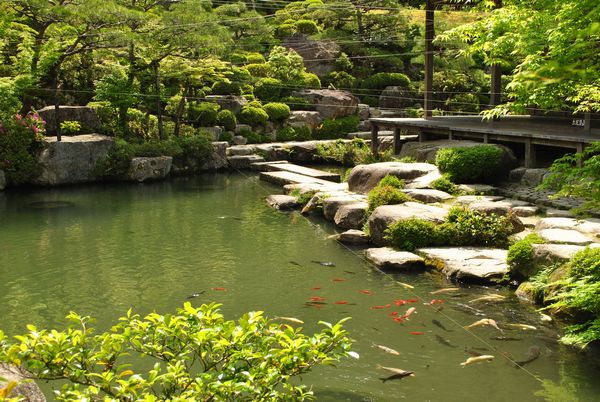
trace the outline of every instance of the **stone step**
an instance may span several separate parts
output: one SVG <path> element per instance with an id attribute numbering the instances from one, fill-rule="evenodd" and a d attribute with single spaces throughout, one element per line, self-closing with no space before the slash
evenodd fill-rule
<path id="1" fill-rule="evenodd" d="M 260 179 L 269 182 L 279 185 L 296 184 L 306 184 L 310 183 L 315 184 L 329 185 L 333 183 L 332 182 L 325 180 L 285 171 L 276 171 L 272 172 L 260 172 Z"/>
<path id="2" fill-rule="evenodd" d="M 332 182 L 339 183 L 341 180 L 340 175 L 335 173 L 327 172 L 290 163 L 282 163 L 283 161 L 277 161 L 272 163 L 270 162 L 255 164 L 252 167 L 262 171 L 283 171 L 293 173 L 318 179 L 326 180 Z"/>
<path id="3" fill-rule="evenodd" d="M 286 164 L 290 163 L 286 160 L 280 160 L 276 161 L 272 161 L 260 162 L 252 163 L 251 168 L 252 170 L 261 171 L 273 171 L 273 170 L 270 165 L 279 164 Z"/>
<path id="4" fill-rule="evenodd" d="M 253 163 L 264 162 L 265 160 L 264 158 L 258 155 L 242 155 L 228 156 L 227 159 L 229 167 L 233 169 L 250 169 Z"/>

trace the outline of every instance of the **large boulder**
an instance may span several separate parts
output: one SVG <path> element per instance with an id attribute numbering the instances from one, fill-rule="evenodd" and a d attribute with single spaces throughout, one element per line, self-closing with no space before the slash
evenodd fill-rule
<path id="1" fill-rule="evenodd" d="M 53 186 L 56 185 L 82 183 L 96 181 L 94 171 L 97 161 L 107 155 L 113 144 L 113 139 L 104 135 L 93 134 L 89 135 L 84 135 L 68 137 L 63 137 L 62 141 L 57 141 L 55 137 L 46 137 L 46 146 L 39 156 L 38 160 L 41 166 L 41 174 L 33 180 L 33 184 Z"/>
<path id="2" fill-rule="evenodd" d="M 277 195 L 270 195 L 266 198 L 266 202 L 272 207 L 279 210 L 291 210 L 296 209 L 299 205 L 296 198 L 292 196 L 276 194 Z"/>
<path id="3" fill-rule="evenodd" d="M 456 140 L 439 140 L 435 141 L 415 142 L 407 142 L 402 147 L 399 157 L 411 157 L 420 162 L 427 162 L 431 163 L 435 162 L 436 154 L 440 149 L 451 148 L 459 148 L 472 147 L 485 145 L 479 142 Z M 505 146 L 497 144 L 486 144 L 502 150 L 502 165 L 507 172 L 513 167 L 517 165 L 517 159 L 511 149 Z"/>
<path id="4" fill-rule="evenodd" d="M 336 118 L 348 116 L 356 114 L 359 102 L 358 98 L 348 91 L 324 89 L 312 89 L 295 92 L 292 95 L 304 98 L 316 106 L 316 110 L 325 118 Z"/>
<path id="5" fill-rule="evenodd" d="M 366 258 L 376 266 L 384 270 L 412 270 L 419 269 L 421 270 L 425 268 L 425 261 L 420 257 L 412 253 L 404 251 L 397 251 L 388 247 L 383 247 L 379 248 L 371 248 L 366 250 Z"/>
<path id="6" fill-rule="evenodd" d="M 212 152 L 207 159 L 193 159 L 189 158 L 185 160 L 177 159 L 173 164 L 171 170 L 172 174 L 181 175 L 189 174 L 201 171 L 211 171 L 224 169 L 228 167 L 227 152 L 228 142 L 212 142 Z"/>
<path id="7" fill-rule="evenodd" d="M 379 97 L 379 107 L 385 109 L 404 109 L 410 107 L 414 105 L 414 98 L 413 94 L 408 88 L 401 86 L 387 86 L 381 93 Z"/>
<path id="8" fill-rule="evenodd" d="M 248 102 L 243 96 L 229 95 L 206 95 L 206 101 L 215 103 L 219 105 L 222 109 L 226 109 L 231 111 L 236 114 L 240 112 L 241 110 Z"/>
<path id="9" fill-rule="evenodd" d="M 299 55 L 303 57 L 305 67 L 310 72 L 320 76 L 325 76 L 336 69 L 336 60 L 339 56 L 341 52 L 341 48 L 336 42 L 328 40 L 319 41 L 310 39 L 307 35 L 300 34 L 296 34 L 285 40 L 282 44 L 284 47 L 295 50 Z"/>
<path id="10" fill-rule="evenodd" d="M 587 236 L 575 230 L 561 229 L 544 229 L 537 232 L 545 241 L 550 243 L 563 244 L 588 245 L 594 241 Z"/>
<path id="11" fill-rule="evenodd" d="M 7 383 L 16 382 L 17 384 L 6 397 L 13 398 L 21 397 L 23 401 L 34 402 L 45 402 L 46 398 L 36 383 L 30 380 L 31 376 L 28 372 L 23 369 L 3 363 L 0 363 L 0 389 L 6 388 Z"/>
<path id="12" fill-rule="evenodd" d="M 459 247 L 461 248 L 426 248 L 417 250 L 417 252 L 428 260 L 438 262 L 433 265 L 449 277 L 461 280 L 479 282 L 496 281 L 502 279 L 504 275 L 509 272 L 509 268 L 506 262 L 507 251 L 499 249 L 475 248 Z"/>
<path id="13" fill-rule="evenodd" d="M 66 121 L 77 121 L 80 123 L 81 127 L 79 134 L 87 134 L 97 132 L 101 127 L 101 122 L 96 112 L 93 108 L 86 106 L 61 106 L 59 108 L 59 123 Z M 56 135 L 56 112 L 54 106 L 48 106 L 37 111 L 38 115 L 46 122 L 46 131 L 48 135 Z"/>
<path id="14" fill-rule="evenodd" d="M 445 202 L 455 197 L 445 192 L 439 190 L 431 189 L 403 189 L 402 191 L 409 196 L 415 200 L 420 201 L 426 203 Z"/>
<path id="15" fill-rule="evenodd" d="M 323 119 L 320 113 L 316 111 L 291 111 L 290 115 L 288 119 L 288 124 L 293 127 L 297 128 L 302 127 L 308 127 L 311 131 L 316 129 Z"/>
<path id="16" fill-rule="evenodd" d="M 346 244 L 355 244 L 353 245 L 367 244 L 369 241 L 369 237 L 364 231 L 354 229 L 350 229 L 340 234 L 337 239 L 340 242 Z"/>
<path id="17" fill-rule="evenodd" d="M 368 203 L 364 202 L 354 203 L 341 206 L 337 211 L 334 217 L 334 221 L 336 226 L 347 229 L 359 229 L 363 227 L 365 219 L 365 214 L 368 207 Z"/>
<path id="18" fill-rule="evenodd" d="M 549 266 L 558 263 L 563 263 L 569 260 L 578 252 L 586 248 L 584 246 L 569 244 L 533 244 L 533 260 L 535 266 Z M 591 245 L 592 247 L 596 245 Z"/>
<path id="19" fill-rule="evenodd" d="M 127 179 L 133 181 L 142 182 L 150 180 L 158 180 L 163 179 L 168 176 L 171 170 L 173 158 L 169 156 L 160 156 L 158 157 L 137 157 L 132 159 L 130 165 L 127 175 Z"/>
<path id="20" fill-rule="evenodd" d="M 412 181 L 433 172 L 438 172 L 437 167 L 431 164 L 421 163 L 381 162 L 383 163 L 375 163 L 367 165 L 359 165 L 353 168 L 348 178 L 348 186 L 350 191 L 365 194 L 378 184 L 381 179 L 387 175 L 392 175 L 397 177 L 406 181 Z"/>
<path id="21" fill-rule="evenodd" d="M 323 214 L 326 220 L 333 221 L 338 211 L 342 206 L 352 204 L 361 203 L 364 201 L 364 197 L 356 195 L 348 194 L 342 195 L 323 198 L 322 202 L 323 208 Z"/>
<path id="22" fill-rule="evenodd" d="M 369 230 L 372 242 L 376 245 L 383 246 L 387 243 L 384 237 L 385 230 L 392 224 L 398 221 L 414 218 L 422 219 L 437 223 L 442 223 L 445 219 L 448 213 L 446 209 L 429 205 L 412 202 L 395 205 L 388 205 L 377 207 L 370 216 L 368 220 Z"/>
<path id="23" fill-rule="evenodd" d="M 4 189 L 6 186 L 7 181 L 6 180 L 5 174 L 3 170 L 0 170 L 0 191 L 4 190 Z"/>

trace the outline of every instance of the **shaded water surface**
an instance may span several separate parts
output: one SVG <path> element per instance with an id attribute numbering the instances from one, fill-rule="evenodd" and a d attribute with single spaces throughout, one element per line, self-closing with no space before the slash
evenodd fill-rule
<path id="1" fill-rule="evenodd" d="M 24 332 L 27 321 L 42 327 L 64 327 L 69 310 L 96 317 L 100 328 L 106 329 L 131 306 L 139 313 L 173 311 L 193 294 L 192 303 L 218 301 L 227 318 L 232 319 L 249 310 L 263 310 L 270 316 L 292 316 L 303 320 L 308 333 L 318 329 L 318 320 L 333 322 L 351 315 L 347 327 L 355 341 L 360 360 L 346 359 L 337 368 L 321 367 L 302 379 L 313 386 L 319 401 L 351 401 L 592 401 L 600 398 L 599 362 L 557 345 L 557 327 L 542 323 L 533 307 L 518 301 L 506 288 L 463 287 L 454 293 L 430 295 L 431 291 L 454 285 L 435 273 L 389 276 L 373 269 L 354 251 L 326 239 L 335 229 L 319 219 L 311 221 L 296 213 L 284 214 L 268 208 L 263 197 L 280 190 L 258 181 L 257 177 L 220 174 L 150 184 L 98 186 L 0 193 L 0 304 L 1 328 L 10 335 Z M 536 330 L 497 329 L 486 325 L 466 331 L 463 327 L 488 316 L 500 323 L 522 323 L 536 326 Z M 382 382 L 391 375 L 377 365 L 414 371 L 416 376 Z M 493 361 L 461 367 L 460 363 L 471 356 L 466 352 L 495 355 Z M 506 295 L 506 301 L 490 303 L 469 301 L 486 294 Z M 523 361 L 539 349 L 539 357 L 518 370 L 510 360 Z M 417 308 L 408 321 L 398 322 L 392 318 L 403 315 L 411 306 Z M 399 356 L 386 353 L 372 344 L 384 345 L 400 352 Z M 323 304 L 307 304 L 311 297 L 324 297 Z M 396 280 L 414 285 L 412 291 L 396 284 Z M 325 266 L 311 261 L 331 262 L 336 266 Z M 429 305 L 433 299 L 446 301 Z M 490 339 L 501 336 L 512 340 Z"/>

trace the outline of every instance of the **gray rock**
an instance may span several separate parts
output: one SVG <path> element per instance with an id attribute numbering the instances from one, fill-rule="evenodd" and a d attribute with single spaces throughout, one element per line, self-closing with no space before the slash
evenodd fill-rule
<path id="1" fill-rule="evenodd" d="M 397 251 L 388 247 L 383 247 L 381 248 L 371 248 L 366 250 L 366 258 L 380 269 L 387 270 L 410 270 L 419 269 L 421 270 L 425 268 L 424 259 L 412 253 L 404 251 Z"/>
<path id="2" fill-rule="evenodd" d="M 408 202 L 404 204 L 380 206 L 373 211 L 368 220 L 369 230 L 372 242 L 376 245 L 381 246 L 386 245 L 386 241 L 384 238 L 384 232 L 389 226 L 395 222 L 412 218 L 417 218 L 439 223 L 443 222 L 448 213 L 446 209 L 413 202 Z"/>
<path id="3" fill-rule="evenodd" d="M 550 243 L 565 244 L 585 245 L 589 244 L 593 242 L 593 240 L 586 236 L 575 230 L 557 229 L 544 229 L 537 232 L 545 240 Z"/>
<path id="4" fill-rule="evenodd" d="M 306 90 L 293 93 L 293 96 L 303 97 L 316 106 L 316 110 L 325 118 L 338 118 L 353 115 L 357 112 L 358 98 L 351 93 L 346 91 L 325 89 L 313 89 L 311 90 Z"/>
<path id="5" fill-rule="evenodd" d="M 533 206 L 534 205 L 529 202 L 515 199 L 504 199 L 503 202 L 506 203 L 510 204 L 510 206 L 514 208 L 517 207 Z"/>
<path id="6" fill-rule="evenodd" d="M 286 195 L 269 195 L 266 199 L 267 203 L 272 207 L 279 210 L 291 210 L 296 209 L 299 205 L 295 197 L 290 196 Z"/>
<path id="7" fill-rule="evenodd" d="M 159 157 L 137 157 L 132 159 L 130 165 L 127 175 L 127 179 L 133 181 L 142 182 L 150 180 L 158 180 L 163 179 L 168 176 L 171 170 L 173 158 L 169 156 L 161 156 Z"/>
<path id="8" fill-rule="evenodd" d="M 569 260 L 578 252 L 586 248 L 583 246 L 568 244 L 533 244 L 533 253 L 534 265 L 539 267 L 552 265 L 556 263 L 562 263 Z"/>
<path id="9" fill-rule="evenodd" d="M 414 199 L 426 203 L 430 203 L 443 202 L 454 198 L 453 196 L 445 192 L 439 190 L 429 189 L 403 189 L 402 191 Z"/>
<path id="10" fill-rule="evenodd" d="M 410 189 L 431 189 L 433 186 L 433 182 L 442 177 L 442 175 L 437 169 L 430 172 L 407 183 L 405 188 Z"/>
<path id="11" fill-rule="evenodd" d="M 230 156 L 234 156 L 251 155 L 255 153 L 256 151 L 255 147 L 251 145 L 247 145 L 243 144 L 241 145 L 234 145 L 230 147 L 227 148 L 227 155 Z"/>
<path id="12" fill-rule="evenodd" d="M 497 188 L 493 186 L 485 184 L 460 184 L 458 187 L 460 191 L 464 192 L 465 194 L 480 195 L 493 195 L 497 192 Z"/>
<path id="13" fill-rule="evenodd" d="M 361 120 L 365 120 L 369 119 L 370 115 L 370 106 L 366 104 L 358 104 L 358 115 Z"/>
<path id="14" fill-rule="evenodd" d="M 33 184 L 52 186 L 56 185 L 82 183 L 95 181 L 94 171 L 97 161 L 107 155 L 113 144 L 113 139 L 106 136 L 95 134 L 68 137 L 63 137 L 62 141 L 58 142 L 55 137 L 46 137 L 46 147 L 41 153 L 38 158 L 41 168 L 41 172 L 39 176 L 33 180 Z"/>
<path id="15" fill-rule="evenodd" d="M 461 280 L 482 281 L 492 281 L 500 279 L 510 271 L 506 262 L 507 251 L 499 249 L 473 248 L 462 247 L 458 248 L 427 248 L 417 250 L 417 253 L 423 256 L 427 259 L 440 262 L 442 263 L 435 266 L 442 269 L 440 270 L 449 277 Z"/>
<path id="16" fill-rule="evenodd" d="M 81 129 L 77 135 L 95 133 L 101 129 L 102 125 L 100 120 L 96 112 L 93 108 L 86 106 L 65 106 L 61 105 L 59 108 L 59 123 L 66 121 L 76 121 L 80 123 Z M 37 111 L 38 115 L 46 122 L 46 129 L 47 135 L 56 135 L 55 106 L 47 106 Z"/>
<path id="17" fill-rule="evenodd" d="M 241 110 L 248 102 L 243 96 L 227 95 L 208 95 L 204 97 L 209 102 L 217 103 L 222 109 L 226 109 L 231 111 L 236 114 L 240 112 Z"/>
<path id="18" fill-rule="evenodd" d="M 550 208 L 546 210 L 546 216 L 549 217 L 565 217 L 570 218 L 574 217 L 574 214 L 568 210 Z"/>
<path id="19" fill-rule="evenodd" d="M 216 126 L 212 127 L 203 127 L 199 128 L 199 129 L 208 133 L 211 135 L 213 141 L 218 141 L 220 136 L 223 131 L 224 130 L 220 127 Z"/>
<path id="20" fill-rule="evenodd" d="M 4 190 L 6 186 L 7 183 L 5 174 L 3 170 L 0 170 L 0 191 Z"/>
<path id="21" fill-rule="evenodd" d="M 400 155 L 400 157 L 412 157 L 419 162 L 427 162 L 434 163 L 437 152 L 441 149 L 450 148 L 459 148 L 481 146 L 483 143 L 471 141 L 443 140 L 436 141 L 416 142 L 408 142 L 403 145 Z M 502 151 L 502 166 L 507 172 L 517 164 L 517 159 L 513 152 L 507 147 L 497 144 L 485 144 L 496 147 Z"/>
<path id="22" fill-rule="evenodd" d="M 316 111 L 292 111 L 288 119 L 288 124 L 293 127 L 308 127 L 311 131 L 315 129 L 320 124 L 323 119 L 320 113 Z"/>
<path id="23" fill-rule="evenodd" d="M 392 175 L 404 180 L 410 181 L 426 175 L 432 172 L 437 172 L 437 167 L 433 165 L 424 163 L 411 163 L 389 162 L 384 162 L 380 163 L 375 163 L 367 165 L 359 165 L 353 168 L 348 178 L 348 182 L 349 190 L 355 192 L 365 194 L 378 184 L 381 179 L 387 175 Z"/>
<path id="24" fill-rule="evenodd" d="M 265 160 L 264 158 L 258 155 L 242 155 L 238 156 L 231 156 L 227 157 L 227 161 L 230 168 L 236 170 L 246 170 L 251 169 L 251 164 L 259 162 L 264 162 Z"/>
<path id="25" fill-rule="evenodd" d="M 411 92 L 407 87 L 399 86 L 387 86 L 381 93 L 379 97 L 379 108 L 398 109 L 403 109 L 414 105 L 414 92 Z"/>
<path id="26" fill-rule="evenodd" d="M 202 165 L 199 170 L 204 171 L 218 170 L 226 168 L 228 164 L 227 160 L 226 151 L 229 144 L 226 142 L 213 142 L 212 144 L 213 150 L 208 160 L 204 161 Z M 196 165 L 202 161 L 197 160 L 198 161 L 192 161 L 194 166 L 194 170 Z"/>
<path id="27" fill-rule="evenodd" d="M 585 219 L 579 222 L 576 228 L 579 231 L 583 233 L 590 234 L 600 239 L 600 219 L 594 218 L 589 219 Z"/>
<path id="28" fill-rule="evenodd" d="M 519 167 L 515 169 L 512 169 L 509 173 L 509 178 L 508 176 L 509 181 L 514 182 L 520 182 L 527 169 L 523 167 Z"/>
<path id="29" fill-rule="evenodd" d="M 236 133 L 234 134 L 239 134 L 241 132 L 248 131 L 252 131 L 252 127 L 250 125 L 244 124 L 237 124 L 234 131 Z"/>
<path id="30" fill-rule="evenodd" d="M 539 211 L 539 207 L 535 206 L 516 206 L 518 207 L 513 207 L 512 211 L 516 216 L 521 217 L 528 217 L 535 216 Z"/>
<path id="31" fill-rule="evenodd" d="M 572 218 L 554 217 L 549 218 L 544 218 L 539 220 L 536 226 L 536 230 L 552 229 L 556 229 L 575 230 L 579 223 L 577 219 Z"/>
<path id="32" fill-rule="evenodd" d="M 365 212 L 369 205 L 365 202 L 361 202 L 357 203 L 354 203 L 341 206 L 337 211 L 334 217 L 334 221 L 336 226 L 347 229 L 359 229 L 363 227 L 365 219 Z"/>
<path id="33" fill-rule="evenodd" d="M 521 177 L 520 181 L 523 185 L 535 187 L 542 183 L 544 176 L 548 173 L 548 169 L 525 169 L 525 171 Z"/>
<path id="34" fill-rule="evenodd" d="M 247 138 L 243 136 L 238 135 L 234 135 L 232 139 L 233 144 L 238 145 L 246 145 L 247 143 Z"/>
<path id="35" fill-rule="evenodd" d="M 282 44 L 284 47 L 295 50 L 299 55 L 303 57 L 305 67 L 310 72 L 320 76 L 324 76 L 336 69 L 336 64 L 335 60 L 339 57 L 341 50 L 340 46 L 335 41 L 329 40 L 313 40 L 308 35 L 300 34 L 294 34 L 293 36 L 285 40 Z"/>
<path id="36" fill-rule="evenodd" d="M 7 382 L 15 381 L 19 384 L 6 396 L 10 398 L 21 397 L 26 401 L 31 402 L 46 402 L 46 398 L 36 383 L 30 380 L 31 376 L 26 370 L 0 362 L 0 385 L 0 389 L 5 387 Z"/>
<path id="37" fill-rule="evenodd" d="M 500 201 L 505 198 L 501 196 L 491 196 L 485 195 L 481 196 L 475 195 L 468 195 L 466 196 L 460 196 L 456 198 L 456 204 L 463 205 L 469 205 L 473 203 L 486 202 L 495 202 Z"/>
<path id="38" fill-rule="evenodd" d="M 323 206 L 323 214 L 326 220 L 333 221 L 335 217 L 337 212 L 341 206 L 345 205 L 358 203 L 364 201 L 364 197 L 358 196 L 359 195 L 343 194 L 345 195 L 334 196 L 323 198 L 322 202 Z"/>
<path id="39" fill-rule="evenodd" d="M 482 212 L 488 215 L 494 214 L 498 216 L 505 216 L 509 214 L 512 209 L 511 204 L 503 201 L 492 202 L 486 201 L 478 201 L 472 203 L 468 205 L 468 208 L 475 211 Z"/>
<path id="40" fill-rule="evenodd" d="M 522 282 L 519 286 L 515 292 L 515 295 L 520 299 L 527 302 L 532 303 L 537 303 L 535 293 L 536 295 L 535 288 L 530 282 Z"/>
<path id="41" fill-rule="evenodd" d="M 342 233 L 338 237 L 338 241 L 345 244 L 369 244 L 369 236 L 361 230 L 350 229 Z"/>
<path id="42" fill-rule="evenodd" d="M 361 131 L 370 131 L 372 128 L 372 124 L 370 120 L 361 120 L 358 126 L 358 130 Z"/>

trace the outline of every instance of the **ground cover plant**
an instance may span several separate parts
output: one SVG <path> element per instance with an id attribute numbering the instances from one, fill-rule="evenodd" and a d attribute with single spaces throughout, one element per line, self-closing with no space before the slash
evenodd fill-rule
<path id="1" fill-rule="evenodd" d="M 351 342 L 342 326 L 343 320 L 334 325 L 322 322 L 323 330 L 311 336 L 302 333 L 302 329 L 271 321 L 261 312 L 250 312 L 241 316 L 237 321 L 226 320 L 215 303 L 198 307 L 185 303 L 176 313 L 163 315 L 154 312 L 143 317 L 129 310 L 108 332 L 96 333 L 92 319 L 72 312 L 67 316 L 72 325 L 64 331 L 38 329 L 32 325 L 27 326 L 28 332 L 11 340 L 0 331 L 0 361 L 24 367 L 37 379 L 53 381 L 63 380 L 64 385 L 56 391 L 55 398 L 60 401 L 109 399 L 125 401 L 143 400 L 150 401 L 232 400 L 239 401 L 274 400 L 299 400 L 312 399 L 312 392 L 304 385 L 294 385 L 291 379 L 309 371 L 318 364 L 333 364 L 343 357 L 356 354 L 350 350 Z M 143 361 L 143 366 L 152 367 L 143 371 L 135 368 Z"/>

